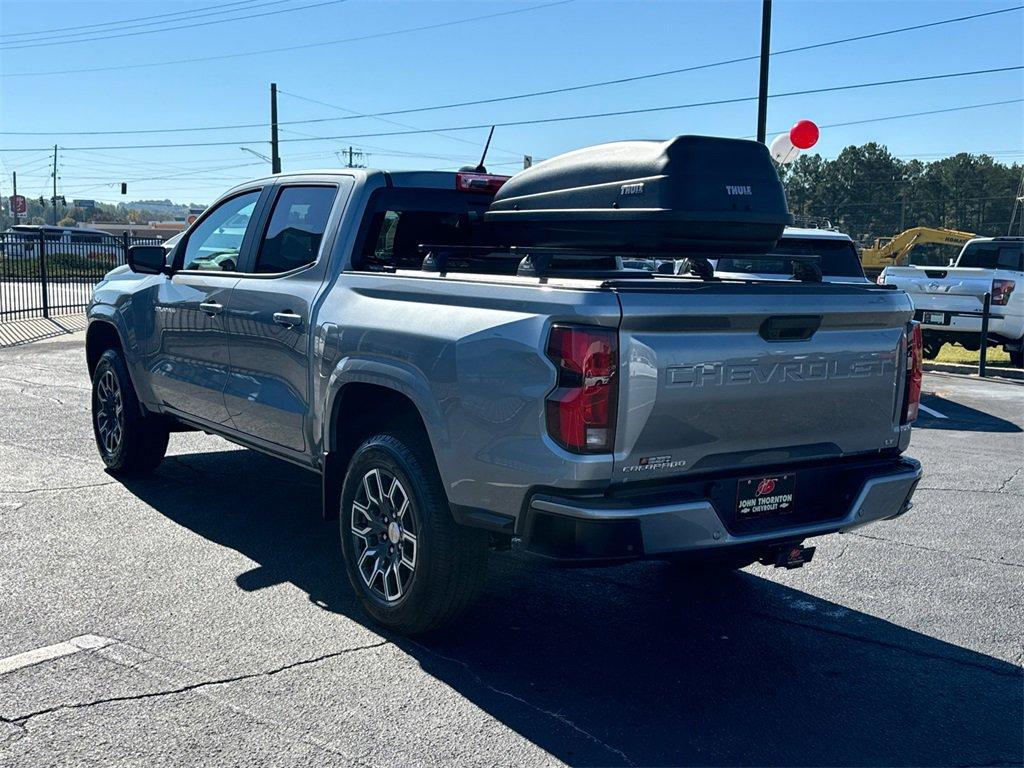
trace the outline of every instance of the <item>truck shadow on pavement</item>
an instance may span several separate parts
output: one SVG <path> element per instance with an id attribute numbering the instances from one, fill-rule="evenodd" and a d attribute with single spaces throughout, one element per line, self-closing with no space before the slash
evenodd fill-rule
<path id="1" fill-rule="evenodd" d="M 933 394 L 926 394 L 922 399 L 922 405 L 942 415 L 938 416 L 923 409 L 914 425 L 914 429 L 927 429 L 972 432 L 1007 433 L 1019 433 L 1023 431 L 1021 427 L 1010 421 L 986 412 Z"/>
<path id="2" fill-rule="evenodd" d="M 464 621 L 439 635 L 415 641 L 389 638 L 429 673 L 508 727 L 559 759 L 575 765 L 853 765 L 1018 765 L 1022 760 L 1022 674 L 1018 666 L 936 639 L 743 571 L 717 580 L 687 581 L 663 563 L 642 563 L 609 570 L 568 570 L 541 566 L 523 557 L 496 554 L 483 596 Z M 290 581 L 322 609 L 365 623 L 341 567 L 335 522 L 319 519 L 319 481 L 309 473 L 244 449 L 178 456 L 167 460 L 154 478 L 125 482 L 128 489 L 163 515 L 215 543 L 238 551 L 260 565 L 241 575 L 224 573 L 247 592 Z"/>

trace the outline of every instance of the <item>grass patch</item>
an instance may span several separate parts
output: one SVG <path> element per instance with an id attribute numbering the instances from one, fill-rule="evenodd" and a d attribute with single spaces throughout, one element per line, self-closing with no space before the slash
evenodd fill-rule
<path id="1" fill-rule="evenodd" d="M 968 350 L 961 346 L 946 343 L 942 348 L 939 355 L 934 362 L 964 364 L 977 366 L 979 362 L 979 352 Z M 986 360 L 988 365 L 996 367 L 1011 367 L 1009 356 L 1002 348 L 988 347 Z"/>

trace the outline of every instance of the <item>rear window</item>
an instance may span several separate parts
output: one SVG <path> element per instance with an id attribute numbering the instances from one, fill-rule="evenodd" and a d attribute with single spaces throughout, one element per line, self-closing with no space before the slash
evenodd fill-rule
<path id="1" fill-rule="evenodd" d="M 778 243 L 772 254 L 807 256 L 819 256 L 817 263 L 823 275 L 839 277 L 865 277 L 853 241 L 841 239 L 809 238 L 787 238 L 783 237 Z M 794 272 L 792 260 L 783 258 L 776 259 L 733 257 L 720 259 L 717 264 L 716 272 L 729 272 L 790 275 Z"/>
<path id="2" fill-rule="evenodd" d="M 419 245 L 444 245 L 467 246 L 490 245 L 482 217 L 492 197 L 445 190 L 390 189 L 379 192 L 371 204 L 373 212 L 364 233 L 361 251 L 355 267 L 359 269 L 375 271 L 390 267 L 398 269 L 419 269 L 425 256 L 419 250 Z"/>
<path id="3" fill-rule="evenodd" d="M 1024 256 L 1024 243 L 1018 242 L 1004 243 L 991 241 L 967 244 L 955 266 L 964 267 L 990 269 L 1002 269 L 1018 271 L 1022 270 L 1022 256 Z"/>

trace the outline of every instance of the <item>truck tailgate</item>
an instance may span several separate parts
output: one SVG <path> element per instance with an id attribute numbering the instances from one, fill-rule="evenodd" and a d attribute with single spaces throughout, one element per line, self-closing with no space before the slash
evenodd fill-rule
<path id="1" fill-rule="evenodd" d="M 886 269 L 885 282 L 909 293 L 916 309 L 934 309 L 980 311 L 983 295 L 992 290 L 992 274 L 990 270 L 967 268 L 934 268 L 899 267 Z"/>
<path id="2" fill-rule="evenodd" d="M 907 323 L 912 317 L 912 306 L 905 293 L 877 288 L 805 283 L 763 284 L 693 283 L 667 279 L 654 286 L 617 288 L 623 314 L 620 329 L 620 396 L 614 472 L 615 482 L 631 482 L 727 468 L 765 466 L 827 457 L 876 452 L 898 446 Z"/>

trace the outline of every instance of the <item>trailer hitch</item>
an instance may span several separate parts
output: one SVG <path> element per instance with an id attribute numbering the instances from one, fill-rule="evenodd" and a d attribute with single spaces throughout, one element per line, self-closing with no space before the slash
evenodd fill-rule
<path id="1" fill-rule="evenodd" d="M 759 560 L 760 564 L 781 568 L 792 569 L 799 568 L 812 560 L 816 550 L 816 547 L 805 547 L 799 544 L 774 547 L 768 550 Z"/>

